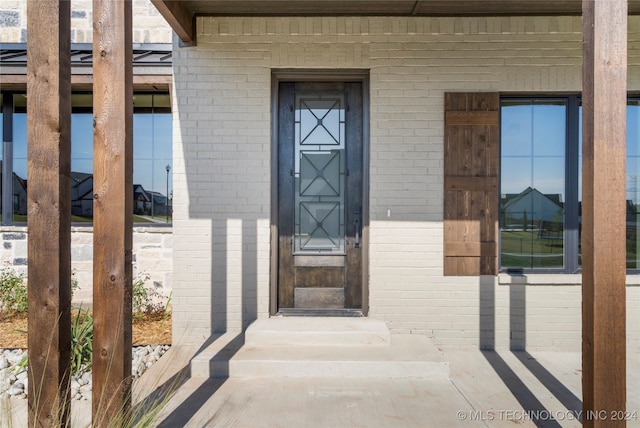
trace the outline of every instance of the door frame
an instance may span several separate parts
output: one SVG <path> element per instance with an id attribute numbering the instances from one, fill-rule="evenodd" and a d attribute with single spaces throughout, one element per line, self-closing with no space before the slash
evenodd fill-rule
<path id="1" fill-rule="evenodd" d="M 363 121 L 362 150 L 363 154 L 362 165 L 362 227 L 361 231 L 362 259 L 362 314 L 367 317 L 369 309 L 369 173 L 370 166 L 369 157 L 369 127 L 370 123 L 369 114 L 369 70 L 358 69 L 338 70 L 332 70 L 316 69 L 312 70 L 296 69 L 273 69 L 271 83 L 271 196 L 270 225 L 270 283 L 269 312 L 271 316 L 277 314 L 278 309 L 278 220 L 279 216 L 278 195 L 278 175 L 279 165 L 278 146 L 279 142 L 278 127 L 278 91 L 280 82 L 302 82 L 307 81 L 330 82 L 360 82 L 362 86 L 362 111 Z"/>

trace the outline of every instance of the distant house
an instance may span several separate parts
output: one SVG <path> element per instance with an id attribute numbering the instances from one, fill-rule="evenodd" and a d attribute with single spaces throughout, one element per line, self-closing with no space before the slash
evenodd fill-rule
<path id="1" fill-rule="evenodd" d="M 20 177 L 14 172 L 12 175 L 12 199 L 13 213 L 20 215 L 27 215 L 27 180 Z M 0 160 L 0 190 L 2 187 L 2 167 L 3 163 Z"/>
<path id="2" fill-rule="evenodd" d="M 138 215 L 149 215 L 151 212 L 151 197 L 148 192 L 144 189 L 142 185 L 136 184 L 134 187 L 134 213 Z"/>
<path id="3" fill-rule="evenodd" d="M 71 176 L 71 197 L 72 201 L 71 205 L 72 215 L 93 218 L 93 175 L 91 174 L 71 171 Z"/>
<path id="4" fill-rule="evenodd" d="M 146 191 L 146 193 L 151 199 L 151 210 L 150 215 L 155 216 L 163 216 L 170 215 L 169 206 L 169 201 L 167 196 L 161 193 L 153 191 Z"/>
<path id="5" fill-rule="evenodd" d="M 72 215 L 91 218 L 93 217 L 93 175 L 87 173 L 71 172 L 72 186 Z M 159 192 L 149 191 L 145 190 L 142 185 L 136 184 L 134 187 L 134 213 L 138 215 L 157 215 L 164 216 L 167 212 L 167 197 Z M 26 214 L 26 191 L 24 191 L 25 209 Z"/>
<path id="6" fill-rule="evenodd" d="M 535 226 L 540 224 L 540 222 L 562 222 L 563 216 L 563 205 L 560 194 L 544 194 L 534 188 L 529 187 L 519 194 L 508 194 L 502 198 L 503 226 L 508 227 L 514 223 L 519 226 L 526 217 L 529 223 Z"/>
<path id="7" fill-rule="evenodd" d="M 27 180 L 21 178 L 17 174 L 13 173 L 13 206 L 14 214 L 25 215 L 27 214 Z"/>

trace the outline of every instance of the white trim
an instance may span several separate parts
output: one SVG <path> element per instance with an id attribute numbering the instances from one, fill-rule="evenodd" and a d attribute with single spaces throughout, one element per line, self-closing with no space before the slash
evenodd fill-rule
<path id="1" fill-rule="evenodd" d="M 498 275 L 498 281 L 499 285 L 539 285 L 543 286 L 554 285 L 561 285 L 565 286 L 569 285 L 582 286 L 582 274 L 514 274 L 502 273 Z M 640 275 L 627 275 L 626 281 L 627 286 L 640 286 Z"/>

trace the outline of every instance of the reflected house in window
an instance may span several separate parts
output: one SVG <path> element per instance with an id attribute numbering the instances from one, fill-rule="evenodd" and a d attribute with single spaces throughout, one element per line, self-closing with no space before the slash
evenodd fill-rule
<path id="1" fill-rule="evenodd" d="M 638 251 L 637 229 L 638 223 L 638 207 L 634 204 L 633 200 L 626 200 L 626 238 L 627 254 L 630 255 L 630 254 L 637 255 Z M 633 262 L 629 268 L 636 268 L 636 264 Z M 633 258 L 634 261 L 637 256 Z"/>
<path id="2" fill-rule="evenodd" d="M 13 173 L 13 206 L 15 214 L 23 215 L 27 215 L 27 181 L 18 176 L 17 174 Z"/>
<path id="3" fill-rule="evenodd" d="M 72 182 L 71 189 L 72 201 L 71 205 L 72 215 L 93 218 L 93 175 L 91 174 L 78 172 L 71 172 L 71 178 Z"/>
<path id="4" fill-rule="evenodd" d="M 559 224 L 563 223 L 563 204 L 560 194 L 545 194 L 534 188 L 529 187 L 519 194 L 508 194 L 503 196 L 502 205 L 503 229 L 537 229 L 544 225 Z"/>
<path id="5" fill-rule="evenodd" d="M 151 215 L 151 197 L 148 192 L 144 189 L 142 185 L 136 184 L 134 187 L 134 214 L 141 215 Z"/>
<path id="6" fill-rule="evenodd" d="M 72 215 L 82 217 L 89 218 L 93 218 L 93 175 L 87 173 L 71 172 L 72 184 Z M 159 192 L 147 191 L 142 185 L 136 184 L 134 187 L 134 213 L 138 215 L 148 215 L 163 216 L 167 215 L 167 197 Z M 24 201 L 24 214 L 26 214 L 26 187 L 16 186 L 15 181 L 23 182 L 25 181 L 14 175 L 14 189 L 23 188 L 22 192 Z"/>
<path id="7" fill-rule="evenodd" d="M 13 191 L 12 201 L 13 207 L 13 213 L 20 215 L 27 215 L 27 181 L 19 176 L 14 172 L 12 175 L 13 179 L 13 183 L 12 187 Z M 2 168 L 3 164 L 0 160 L 0 190 L 2 187 Z"/>
<path id="8" fill-rule="evenodd" d="M 145 191 L 150 196 L 151 200 L 151 216 L 164 216 L 171 215 L 167 196 L 161 193 L 153 191 Z"/>

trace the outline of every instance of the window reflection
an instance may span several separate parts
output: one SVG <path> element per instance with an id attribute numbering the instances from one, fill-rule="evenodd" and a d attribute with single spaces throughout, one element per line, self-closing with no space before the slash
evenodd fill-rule
<path id="1" fill-rule="evenodd" d="M 570 96 L 559 100 L 507 99 L 502 101 L 501 204 L 501 264 L 503 268 L 563 268 L 574 273 L 581 265 L 582 191 L 582 107 L 578 96 Z M 632 96 L 627 103 L 626 209 L 626 257 L 628 269 L 640 269 L 640 243 L 638 239 L 638 226 L 640 218 L 640 98 Z"/>
<path id="2" fill-rule="evenodd" d="M 564 264 L 564 234 L 566 115 L 566 100 L 502 100 L 501 157 L 501 265 L 507 268 L 562 268 Z"/>
<path id="3" fill-rule="evenodd" d="M 93 216 L 93 116 L 91 110 L 92 102 L 91 95 L 73 95 L 72 100 L 73 104 L 71 124 L 71 206 L 73 221 L 80 222 L 90 222 Z"/>
<path id="4" fill-rule="evenodd" d="M 1 141 L 5 142 L 4 133 L 4 98 L 2 93 L 0 93 L 0 137 L 2 137 Z M 4 150 L 0 149 L 0 201 L 2 201 L 2 181 L 3 161 L 2 163 L 3 155 L 3 151 Z M 0 206 L 0 223 L 2 220 L 2 210 Z"/>
<path id="5" fill-rule="evenodd" d="M 640 251 L 640 242 L 638 239 L 638 226 L 640 218 L 639 208 L 640 202 L 640 100 L 629 100 L 627 108 L 627 143 L 626 196 L 627 216 L 626 241 L 627 269 L 636 269 L 640 268 L 640 263 L 639 259 Z"/>
<path id="6" fill-rule="evenodd" d="M 13 179 L 12 188 L 13 222 L 26 222 L 27 206 L 27 129 L 26 98 L 24 95 L 14 96 L 13 133 Z"/>
<path id="7" fill-rule="evenodd" d="M 626 263 L 627 269 L 640 269 L 640 242 L 638 238 L 638 225 L 640 221 L 640 110 L 640 99 L 630 99 L 627 103 L 626 171 Z M 578 178 L 580 205 L 579 228 L 582 226 L 581 208 L 582 192 L 582 106 L 579 110 L 579 174 Z M 581 266 L 581 256 L 579 262 Z"/>
<path id="8" fill-rule="evenodd" d="M 133 180 L 134 184 L 134 222 L 151 224 L 170 222 L 172 213 L 172 122 L 169 98 L 168 94 L 135 94 L 133 126 L 134 164 Z M 88 93 L 72 94 L 71 141 L 71 209 L 73 222 L 91 222 L 93 218 L 93 138 L 92 94 Z M 14 222 L 26 222 L 27 208 L 27 124 L 26 97 L 22 94 L 14 94 L 13 128 L 14 132 L 13 141 L 13 218 Z"/>

